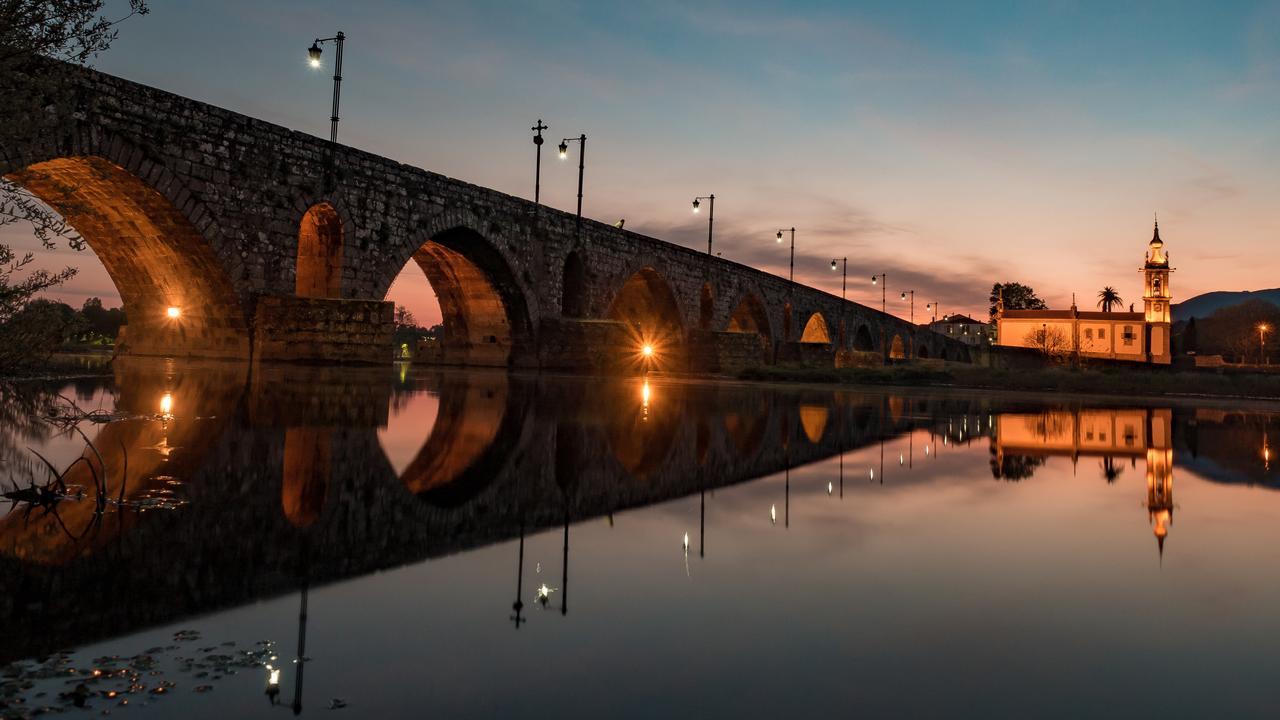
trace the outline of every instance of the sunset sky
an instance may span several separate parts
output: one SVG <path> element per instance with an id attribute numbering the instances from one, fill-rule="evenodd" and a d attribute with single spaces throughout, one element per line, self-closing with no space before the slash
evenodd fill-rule
<path id="1" fill-rule="evenodd" d="M 107 72 L 327 138 L 330 80 L 306 67 L 306 48 L 315 37 L 347 32 L 340 141 L 443 174 L 525 197 L 533 194 L 533 149 L 528 128 L 541 116 L 551 127 L 543 171 L 543 200 L 573 211 L 577 164 L 555 161 L 554 145 L 562 136 L 588 134 L 585 215 L 688 246 L 705 244 L 705 216 L 689 212 L 693 196 L 716 193 L 717 248 L 728 258 L 785 275 L 787 250 L 773 241 L 777 227 L 797 227 L 796 279 L 839 293 L 839 274 L 829 271 L 831 258 L 849 256 L 850 298 L 878 306 L 881 294 L 869 275 L 888 272 L 891 311 L 907 315 L 897 292 L 915 288 L 919 321 L 926 301 L 940 300 L 944 311 L 984 314 L 991 283 L 1013 279 L 1030 284 L 1052 305 L 1093 304 L 1102 285 L 1116 286 L 1126 303 L 1140 300 L 1139 268 L 1155 211 L 1175 268 L 1175 301 L 1206 291 L 1275 288 L 1275 249 L 1280 236 L 1280 2 L 1100 3 L 1070 2 L 1014 3 L 806 2 L 330 2 L 153 0 L 152 14 L 126 22 L 114 47 L 95 64 Z M 58 295 L 77 306 L 90 294 L 118 303 L 112 282 L 93 258 L 67 251 L 41 257 L 48 265 L 76 264 L 84 271 Z M 439 319 L 429 287 L 415 268 L 391 292 L 427 325 Z M 33 248 L 23 229 L 8 228 L 3 239 Z"/>

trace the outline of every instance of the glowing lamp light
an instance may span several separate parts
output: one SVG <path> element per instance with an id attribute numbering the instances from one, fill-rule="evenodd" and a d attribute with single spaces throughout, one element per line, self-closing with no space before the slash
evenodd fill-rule
<path id="1" fill-rule="evenodd" d="M 700 210 L 700 200 L 696 199 L 692 201 L 692 211 L 697 214 Z"/>
<path id="2" fill-rule="evenodd" d="M 558 145 L 559 157 L 562 161 L 567 158 L 568 148 L 567 143 L 563 141 Z"/>
<path id="3" fill-rule="evenodd" d="M 770 515 L 771 523 L 776 525 L 776 504 L 771 505 Z"/>
<path id="4" fill-rule="evenodd" d="M 776 234 L 776 241 L 777 243 L 781 243 L 783 238 L 783 234 L 781 230 L 779 230 Z"/>
<path id="5" fill-rule="evenodd" d="M 833 494 L 833 483 L 829 481 L 828 484 L 827 490 L 829 496 Z"/>
<path id="6" fill-rule="evenodd" d="M 870 480 L 874 480 L 875 476 L 874 468 L 870 468 L 872 469 L 869 469 L 869 478 Z"/>
<path id="7" fill-rule="evenodd" d="M 162 414 L 167 415 L 171 415 L 173 407 L 173 401 L 171 393 L 165 393 L 160 400 L 160 409 Z"/>
<path id="8" fill-rule="evenodd" d="M 169 306 L 166 311 L 166 316 L 171 319 L 178 319 L 181 315 L 181 309 L 176 306 Z"/>
<path id="9" fill-rule="evenodd" d="M 874 284 L 878 284 L 878 276 L 872 276 L 870 281 Z"/>
<path id="10" fill-rule="evenodd" d="M 831 262 L 831 268 L 833 271 L 837 269 L 837 263 L 834 259 Z"/>
<path id="11" fill-rule="evenodd" d="M 647 358 L 651 358 L 654 353 L 654 347 L 650 344 L 646 344 L 642 346 L 641 352 L 643 356 Z"/>
<path id="12" fill-rule="evenodd" d="M 309 63 L 312 68 L 319 68 L 321 64 L 322 49 L 316 40 L 308 50 Z"/>
<path id="13" fill-rule="evenodd" d="M 689 536 L 687 532 L 683 536 L 683 549 L 687 552 L 689 548 L 690 544 Z"/>

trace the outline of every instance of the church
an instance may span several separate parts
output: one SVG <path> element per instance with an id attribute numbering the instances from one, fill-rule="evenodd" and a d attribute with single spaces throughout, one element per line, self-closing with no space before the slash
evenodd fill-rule
<path id="1" fill-rule="evenodd" d="M 1159 364 L 1171 364 L 1171 301 L 1169 257 L 1161 240 L 1157 220 L 1143 267 L 1143 312 L 1115 312 L 1079 311 L 1074 302 L 1070 310 L 1004 310 L 1002 300 L 997 303 L 997 346 L 1031 348 L 1054 354 Z"/>

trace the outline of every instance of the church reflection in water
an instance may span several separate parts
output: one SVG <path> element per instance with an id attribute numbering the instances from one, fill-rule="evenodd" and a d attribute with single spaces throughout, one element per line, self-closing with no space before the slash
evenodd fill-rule
<path id="1" fill-rule="evenodd" d="M 782 532 L 794 526 L 800 469 L 830 459 L 830 472 L 821 478 L 821 498 L 845 497 L 845 459 L 862 451 L 854 472 L 868 489 L 947 479 L 932 469 L 940 454 L 981 453 L 988 440 L 992 476 L 1010 481 L 1030 478 L 1049 457 L 1096 460 L 1109 483 L 1140 462 L 1146 466 L 1146 511 L 1161 549 L 1172 526 L 1174 459 L 1211 481 L 1270 484 L 1269 416 L 1161 408 L 1047 409 L 977 397 L 682 382 L 657 378 L 560 378 L 520 374 L 191 364 L 137 360 L 118 363 L 110 384 L 116 420 L 86 427 L 97 451 L 85 451 L 66 482 L 89 489 L 104 477 L 105 513 L 89 498 L 34 510 L 18 507 L 0 520 L 0 568 L 12 582 L 0 602 L 0 619 L 15 619 L 34 601 L 65 621 L 53 634 L 11 622 L 6 654 L 28 656 L 91 639 L 105 627 L 118 631 L 301 590 L 300 628 L 305 627 L 305 588 L 509 540 L 516 562 L 511 620 L 517 629 L 527 618 L 526 598 L 561 614 L 569 613 L 570 531 L 575 522 L 697 494 L 698 534 L 684 540 L 684 553 L 706 559 L 709 496 L 718 488 L 776 475 L 781 496 L 761 506 Z M 557 532 L 561 553 L 556 586 L 529 587 L 523 539 L 538 532 Z M 115 600 L 98 608 L 107 618 L 85 614 L 77 594 L 56 590 L 82 587 Z M 19 447 L 32 438 L 1 437 L 0 450 Z M 52 446 L 54 438 L 32 436 L 39 447 Z M 82 401 L 104 389 L 83 388 Z"/>
<path id="2" fill-rule="evenodd" d="M 1069 457 L 1074 465 L 1083 458 L 1099 458 L 1103 476 L 1109 484 L 1115 482 L 1122 471 L 1116 461 L 1143 462 L 1145 466 L 1146 490 L 1145 504 L 1161 556 L 1173 519 L 1173 411 L 1168 408 L 1134 408 L 1118 409 L 1079 408 L 1067 410 L 1048 410 L 1036 413 L 1002 413 L 996 417 L 992 440 L 993 466 L 1009 472 L 1010 468 L 1032 469 L 1038 460 L 1051 456 Z"/>

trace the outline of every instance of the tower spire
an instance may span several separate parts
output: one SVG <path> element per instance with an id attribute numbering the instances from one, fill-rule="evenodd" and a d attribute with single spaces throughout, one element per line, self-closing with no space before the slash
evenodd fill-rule
<path id="1" fill-rule="evenodd" d="M 1154 223 L 1153 242 L 1160 241 L 1159 233 L 1158 220 L 1158 213 L 1153 213 L 1154 217 Z"/>

